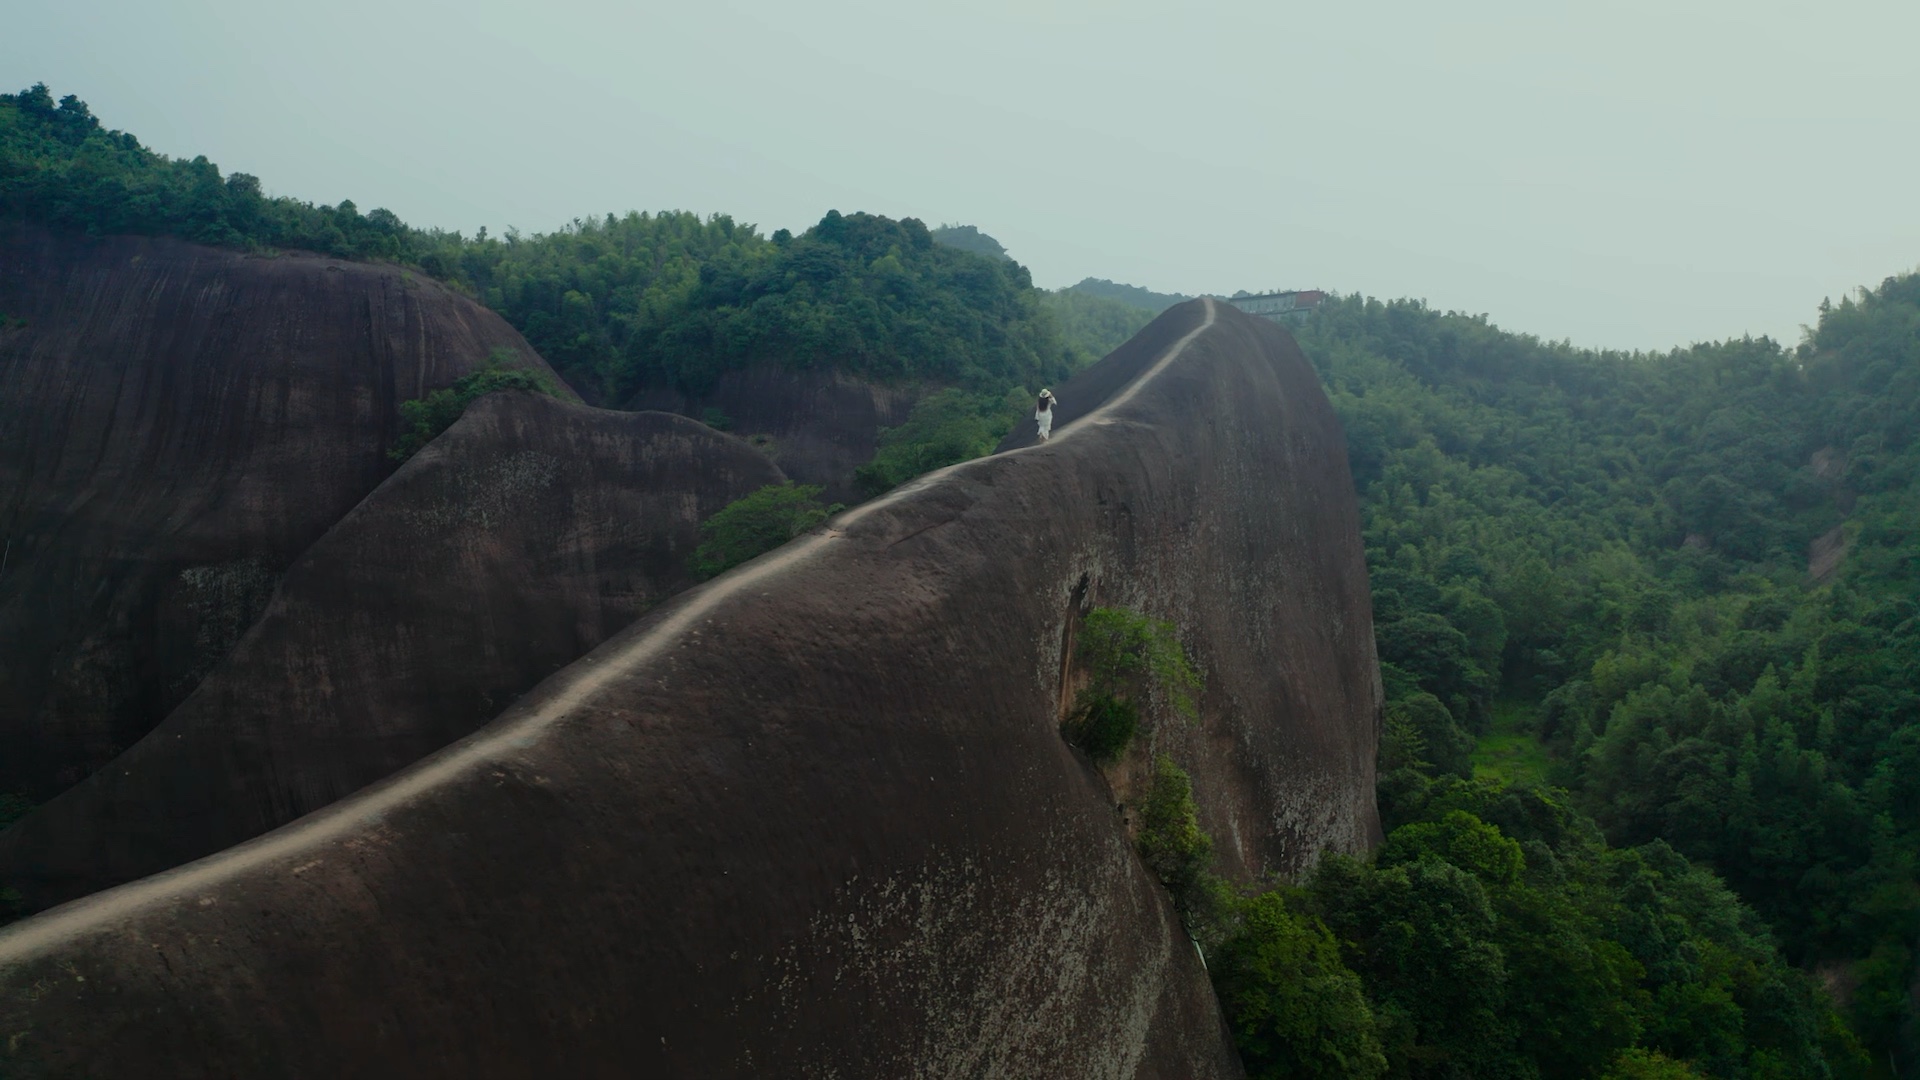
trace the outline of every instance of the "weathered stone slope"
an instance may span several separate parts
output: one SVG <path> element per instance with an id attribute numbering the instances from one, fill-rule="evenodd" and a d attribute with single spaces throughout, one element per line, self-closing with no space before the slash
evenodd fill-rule
<path id="1" fill-rule="evenodd" d="M 730 431 L 759 445 L 796 482 L 823 486 L 826 500 L 852 503 L 862 497 L 854 481 L 854 470 L 874 458 L 881 428 L 904 423 L 920 393 L 913 387 L 883 385 L 828 371 L 790 372 L 770 365 L 722 373 L 711 392 L 694 398 L 667 387 L 645 388 L 628 403 L 629 408 L 663 410 L 699 417 L 711 409 L 724 417 Z"/>
<path id="2" fill-rule="evenodd" d="M 286 566 L 393 470 L 385 454 L 399 430 L 398 403 L 453 382 L 501 348 L 526 367 L 545 365 L 505 321 L 462 296 L 400 269 L 303 256 L 260 258 L 163 239 L 87 237 L 0 222 L 0 542 L 7 547 L 0 576 L 0 792 L 25 791 L 38 801 L 77 781 L 141 737 L 186 696 L 260 613 Z"/>
<path id="3" fill-rule="evenodd" d="M 689 564 L 701 521 L 735 499 L 784 478 L 762 453 L 693 420 L 666 414 L 609 412 L 519 391 L 485 397 L 295 561 L 261 620 L 187 700 L 140 743 L 0 836 L 0 882 L 19 890 L 32 911 L 187 862 L 264 833 L 404 767 L 483 725 L 519 695 L 626 626 L 650 606 L 694 584 Z"/>
<path id="4" fill-rule="evenodd" d="M 1168 751 L 1194 772 L 1203 815 L 1233 871 L 1296 868 L 1318 848 L 1362 848 L 1378 831 L 1371 798 L 1379 695 L 1356 510 L 1339 429 L 1313 374 L 1283 330 L 1203 300 L 1175 308 L 1086 377 L 1126 386 L 1049 442 L 948 469 L 841 516 L 820 531 L 670 601 L 539 687 L 480 732 L 360 793 L 248 844 L 0 930 L 2 1064 L 24 1074 L 133 1074 L 161 1060 L 177 1075 L 1117 1076 L 1212 1077 L 1238 1073 L 1200 964 L 1162 891 L 1137 860 L 1105 779 L 1058 737 L 1069 633 L 1086 605 L 1122 603 L 1175 620 L 1209 678 L 1198 723 L 1154 722 L 1138 752 Z M 1094 401 L 1071 382 L 1062 401 Z"/>

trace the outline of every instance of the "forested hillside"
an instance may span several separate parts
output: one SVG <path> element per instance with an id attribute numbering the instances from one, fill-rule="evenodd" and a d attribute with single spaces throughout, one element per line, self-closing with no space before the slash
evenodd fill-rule
<path id="1" fill-rule="evenodd" d="M 1920 387 L 1920 275 L 1825 306 L 1804 344 L 1735 340 L 1655 355 L 1578 351 L 1406 301 L 1330 298 L 1297 333 L 1344 422 L 1360 495 L 1388 708 L 1379 791 L 1390 839 L 1372 861 L 1329 860 L 1316 875 L 1251 898 L 1206 893 L 1204 837 L 1190 838 L 1182 905 L 1219 960 L 1214 972 L 1255 1076 L 1896 1076 L 1920 1070 L 1915 978 L 1920 936 Z M 0 214 L 104 233 L 169 235 L 210 244 L 397 261 L 459 285 L 501 313 L 578 389 L 616 407 L 650 382 L 694 389 L 749 363 L 833 370 L 932 390 L 858 478 L 869 494 L 991 448 L 1039 389 L 1110 350 L 1178 297 L 1092 279 L 1050 294 L 978 229 L 832 212 L 799 236 L 681 212 L 585 218 L 546 235 L 493 237 L 411 229 L 391 213 L 265 197 L 255 178 L 158 155 L 41 86 L 0 98 Z"/>
<path id="2" fill-rule="evenodd" d="M 106 233 L 169 235 L 210 244 L 255 249 L 299 249 L 345 257 L 396 260 L 460 285 L 503 314 L 580 390 L 615 405 L 648 379 L 698 389 L 726 368 L 765 362 L 803 369 L 822 365 L 880 380 L 916 380 L 993 392 L 1059 379 L 1092 356 L 1068 344 L 1024 268 L 1005 258 L 938 243 L 921 222 L 833 212 L 798 237 L 780 229 L 769 238 L 726 217 L 674 212 L 581 219 L 551 234 L 495 237 L 410 228 L 385 209 L 362 214 L 350 200 L 331 207 L 263 195 L 258 179 L 239 173 L 225 176 L 207 159 L 175 160 L 147 151 L 132 135 L 107 129 L 73 95 L 56 102 L 44 85 L 0 97 L 0 214 Z"/>
<path id="3" fill-rule="evenodd" d="M 1881 1074 L 1916 1068 L 1914 957 L 1920 905 L 1920 497 L 1915 491 L 1920 413 L 1920 276 L 1908 276 L 1821 310 L 1817 329 L 1795 350 L 1764 340 L 1729 341 L 1655 356 L 1587 352 L 1501 332 L 1482 319 L 1351 297 L 1328 303 L 1300 335 L 1345 422 L 1362 501 L 1380 650 L 1390 699 L 1380 796 L 1388 825 L 1431 817 L 1434 795 L 1478 769 L 1483 778 L 1560 785 L 1615 845 L 1662 844 L 1713 869 L 1762 915 L 1789 959 L 1827 981 Z"/>
<path id="4" fill-rule="evenodd" d="M 1063 291 L 1117 302 L 1155 314 L 1173 305 L 1194 298 L 1183 294 L 1168 294 L 1155 292 L 1142 287 L 1089 277 Z"/>

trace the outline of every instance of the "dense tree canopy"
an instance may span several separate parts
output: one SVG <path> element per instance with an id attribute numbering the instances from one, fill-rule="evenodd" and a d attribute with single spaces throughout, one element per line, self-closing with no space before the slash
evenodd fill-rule
<path id="1" fill-rule="evenodd" d="M 781 230 L 769 238 L 727 217 L 674 212 L 581 219 L 549 235 L 493 237 L 413 229 L 384 209 L 362 214 L 350 200 L 329 207 L 264 195 L 257 178 L 221 172 L 204 158 L 174 160 L 147 150 L 131 135 L 105 129 L 82 102 L 38 86 L 0 98 L 0 214 L 103 233 L 161 235 L 242 248 L 299 250 L 410 263 L 474 293 L 512 322 L 563 376 L 593 399 L 616 405 L 650 381 L 701 392 L 724 370 L 759 363 L 798 369 L 825 367 L 880 380 L 929 382 L 999 396 L 1014 387 L 1037 389 L 1092 357 L 1063 337 L 1057 319 L 1023 267 L 1003 257 L 939 243 L 921 222 L 833 211 L 798 237 Z M 992 239 L 955 229 L 948 237 L 981 248 Z"/>
<path id="2" fill-rule="evenodd" d="M 1300 334 L 1345 423 L 1363 514 L 1389 708 L 1381 793 L 1390 823 L 1407 819 L 1438 775 L 1468 776 L 1472 741 L 1517 737 L 1545 747 L 1541 780 L 1555 782 L 1620 845 L 1663 844 L 1714 869 L 1766 919 L 1793 962 L 1834 974 L 1858 1033 L 1877 1061 L 1920 1068 L 1912 993 L 1920 927 L 1920 621 L 1920 446 L 1920 277 L 1904 277 L 1822 309 L 1818 326 L 1796 350 L 1762 339 L 1703 345 L 1659 356 L 1594 353 L 1501 332 L 1482 319 L 1351 297 L 1329 301 Z"/>
<path id="3" fill-rule="evenodd" d="M 1327 856 L 1299 882 L 1232 892 L 1192 863 L 1211 849 L 1204 833 L 1169 846 L 1148 811 L 1193 826 L 1163 805 L 1160 777 L 1174 776 L 1173 796 L 1191 798 L 1185 775 L 1163 763 L 1142 814 L 1141 854 L 1183 905 L 1204 915 L 1192 931 L 1210 950 L 1209 969 L 1252 1077 L 1548 1078 L 1678 1076 L 1822 1078 L 1865 1075 L 1870 1061 L 1813 977 L 1787 963 L 1764 921 L 1714 874 L 1658 840 L 1632 848 L 1613 847 L 1561 792 L 1444 777 L 1396 804 L 1398 824 L 1372 857 Z M 1169 873 L 1163 852 L 1170 847 L 1183 856 Z"/>
<path id="4" fill-rule="evenodd" d="M 410 229 L 389 211 L 377 209 L 363 215 L 349 199 L 335 206 L 317 206 L 291 199 L 265 197 L 258 179 L 242 172 L 225 176 L 204 157 L 174 160 L 147 150 L 131 134 L 105 129 L 80 99 L 69 94 L 57 102 L 43 83 L 14 94 L 0 96 L 0 214 L 82 229 L 93 234 L 119 233 L 174 236 L 208 244 L 247 247 L 295 248 L 348 257 L 414 260 L 444 238 Z"/>
<path id="5" fill-rule="evenodd" d="M 476 240 L 430 252 L 421 263 L 428 271 L 466 283 L 509 320 L 572 382 L 607 403 L 622 402 L 642 385 L 668 384 L 699 394 L 724 371 L 759 363 L 799 370 L 829 368 L 874 379 L 960 386 L 998 398 L 1010 388 L 1060 378 L 1078 362 L 1021 266 L 936 244 L 921 222 L 833 211 L 798 237 L 779 230 L 770 239 L 725 217 L 701 218 L 682 212 L 580 220 L 547 236 Z"/>

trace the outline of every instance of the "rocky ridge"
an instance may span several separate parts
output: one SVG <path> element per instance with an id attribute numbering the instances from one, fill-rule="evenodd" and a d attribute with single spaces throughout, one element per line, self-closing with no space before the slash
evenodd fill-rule
<path id="1" fill-rule="evenodd" d="M 1234 1076 L 1239 1071 L 1203 973 L 1163 891 L 1135 858 L 1110 780 L 1060 739 L 1077 619 L 1091 605 L 1122 604 L 1174 621 L 1209 679 L 1195 723 L 1155 717 L 1133 753 L 1169 753 L 1188 769 L 1225 873 L 1297 870 L 1322 849 L 1358 850 L 1379 834 L 1371 798 L 1380 691 L 1357 516 L 1340 430 L 1313 373 L 1284 331 L 1205 300 L 1174 307 L 1133 341 L 1064 387 L 1055 439 L 933 473 L 711 583 L 680 594 L 536 688 L 479 732 L 297 822 L 197 863 L 107 891 L 0 931 L 0 1023 L 17 1033 L 0 1059 L 19 1073 L 123 1073 L 165 1059 L 182 1073 L 517 1075 L 534 1070 L 746 1077 L 776 1064 L 814 1075 L 1005 1075 Z"/>
<path id="2" fill-rule="evenodd" d="M 164 239 L 88 236 L 0 221 L 0 539 L 6 550 L 0 589 L 0 792 L 22 792 L 39 802 L 88 775 L 140 738 L 185 699 L 262 612 L 287 566 L 394 470 L 387 454 L 400 430 L 399 404 L 450 384 L 490 360 L 547 371 L 546 365 L 504 320 L 460 294 L 402 268 L 302 255 L 253 256 Z"/>
<path id="3" fill-rule="evenodd" d="M 318 809 L 470 733 L 547 676 L 591 650 L 654 605 L 694 584 L 691 563 L 701 521 L 733 500 L 784 478 L 766 457 L 743 442 L 681 416 L 607 411 L 515 390 L 482 398 L 457 423 L 407 462 L 292 563 L 260 618 L 198 688 L 154 730 L 104 768 L 0 834 L 0 877 L 34 911 L 208 855 Z"/>

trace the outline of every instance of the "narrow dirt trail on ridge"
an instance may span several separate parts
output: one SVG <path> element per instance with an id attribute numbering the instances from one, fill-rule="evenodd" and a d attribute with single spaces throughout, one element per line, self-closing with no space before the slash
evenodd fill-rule
<path id="1" fill-rule="evenodd" d="M 588 703 L 609 684 L 679 642 L 702 618 L 728 599 L 804 562 L 841 538 L 846 528 L 871 513 L 989 459 L 982 458 L 942 468 L 837 517 L 818 531 L 716 580 L 686 605 L 613 656 L 578 661 L 555 678 L 574 678 L 574 683 L 531 714 L 499 727 L 490 727 L 373 786 L 263 836 L 189 864 L 86 897 L 0 930 L 0 966 L 31 959 L 71 938 L 121 922 L 149 906 L 220 883 L 241 874 L 341 838 L 456 777 L 485 766 L 501 752 L 532 746 L 557 722 Z M 1179 339 L 1137 377 L 1096 410 L 1065 425 L 1048 443 L 1006 451 L 992 457 L 1014 455 L 1071 440 L 1080 430 L 1115 422 L 1112 416 L 1216 323 L 1216 302 L 1206 298 L 1204 321 Z"/>

